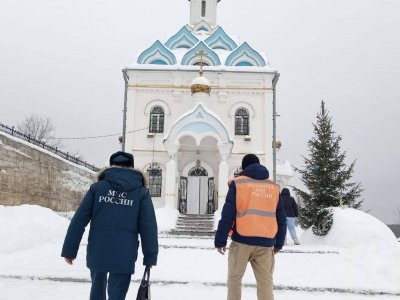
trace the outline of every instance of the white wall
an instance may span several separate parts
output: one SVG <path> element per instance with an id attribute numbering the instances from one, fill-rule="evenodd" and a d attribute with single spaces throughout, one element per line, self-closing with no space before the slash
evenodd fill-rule
<path id="1" fill-rule="evenodd" d="M 198 72 L 178 70 L 174 71 L 148 70 L 128 70 L 129 81 L 128 96 L 126 151 L 131 151 L 135 156 L 135 165 L 140 168 L 153 161 L 153 141 L 154 143 L 154 160 L 164 166 L 170 160 L 163 144 L 164 137 L 176 120 L 195 106 L 195 100 L 191 95 L 190 88 L 192 80 L 198 76 Z M 212 91 L 210 96 L 206 98 L 204 105 L 217 114 L 233 138 L 234 146 L 228 162 L 231 173 L 240 165 L 243 155 L 250 153 L 256 153 L 272 172 L 272 142 L 272 80 L 275 73 L 253 73 L 225 72 L 221 71 L 215 72 L 206 70 L 205 75 L 212 84 Z M 128 132 L 149 126 L 149 115 L 150 107 L 154 104 L 163 106 L 165 111 L 164 133 L 155 134 L 155 138 L 148 138 L 148 130 L 144 130 L 133 133 Z M 240 107 L 246 107 L 250 114 L 250 133 L 251 141 L 245 141 L 243 136 L 234 136 L 234 116 L 235 110 Z M 178 171 L 182 170 L 187 162 L 181 161 L 178 167 Z M 211 167 L 217 174 L 219 162 Z M 203 157 L 210 163 L 216 159 Z M 157 199 L 158 207 L 164 199 Z M 217 184 L 218 176 L 214 176 Z M 193 160 L 198 159 L 193 155 Z"/>

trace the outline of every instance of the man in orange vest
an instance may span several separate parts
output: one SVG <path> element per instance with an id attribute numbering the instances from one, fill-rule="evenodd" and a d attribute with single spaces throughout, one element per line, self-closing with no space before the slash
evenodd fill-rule
<path id="1" fill-rule="evenodd" d="M 215 236 L 215 246 L 220 254 L 225 254 L 228 235 L 231 236 L 232 241 L 229 247 L 228 262 L 228 280 L 227 284 L 228 290 L 227 300 L 241 300 L 241 281 L 249 261 L 250 262 L 257 282 L 257 294 L 258 300 L 274 300 L 273 287 L 274 255 L 282 249 L 286 234 L 286 217 L 283 205 L 279 196 L 280 189 L 278 185 L 268 179 L 269 175 L 267 168 L 260 164 L 259 158 L 253 154 L 246 154 L 242 160 L 242 174 L 229 182 L 229 189 Z"/>

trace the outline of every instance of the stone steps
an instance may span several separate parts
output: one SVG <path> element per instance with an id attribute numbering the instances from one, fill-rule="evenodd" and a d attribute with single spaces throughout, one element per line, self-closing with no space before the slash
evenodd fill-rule
<path id="1" fill-rule="evenodd" d="M 201 215 L 181 214 L 178 218 L 175 230 L 172 230 L 172 233 L 176 235 L 202 236 L 212 236 L 215 234 L 214 227 L 214 215 Z"/>

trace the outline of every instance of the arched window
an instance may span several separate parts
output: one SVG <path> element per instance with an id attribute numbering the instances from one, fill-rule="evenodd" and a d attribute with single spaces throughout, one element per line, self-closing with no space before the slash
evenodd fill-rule
<path id="1" fill-rule="evenodd" d="M 149 188 L 150 196 L 153 197 L 161 197 L 162 185 L 162 170 L 158 163 L 152 163 L 148 169 L 147 170 L 149 181 Z"/>
<path id="2" fill-rule="evenodd" d="M 249 115 L 248 111 L 244 108 L 239 108 L 235 113 L 235 135 L 249 135 Z"/>
<path id="3" fill-rule="evenodd" d="M 201 14 L 202 17 L 205 17 L 206 15 L 206 1 L 202 1 Z"/>
<path id="4" fill-rule="evenodd" d="M 150 117 L 149 132 L 152 133 L 163 133 L 164 131 L 164 109 L 160 106 L 155 106 L 151 109 L 150 113 Z"/>
<path id="5" fill-rule="evenodd" d="M 189 176 L 208 176 L 208 173 L 206 169 L 201 166 L 201 164 L 200 160 L 197 160 L 196 162 L 196 166 L 191 169 L 190 170 L 188 173 Z"/>

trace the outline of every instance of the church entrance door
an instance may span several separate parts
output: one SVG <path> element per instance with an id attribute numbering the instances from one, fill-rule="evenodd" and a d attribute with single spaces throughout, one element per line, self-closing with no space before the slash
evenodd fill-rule
<path id="1" fill-rule="evenodd" d="M 196 166 L 191 169 L 188 174 L 187 189 L 187 214 L 207 214 L 208 192 L 208 187 L 209 183 L 208 177 L 208 173 L 206 169 L 202 167 L 200 161 L 196 161 Z"/>
<path id="2" fill-rule="evenodd" d="M 188 176 L 187 199 L 187 214 L 206 214 L 207 210 L 208 194 L 208 177 L 204 176 L 194 177 L 196 176 Z"/>

